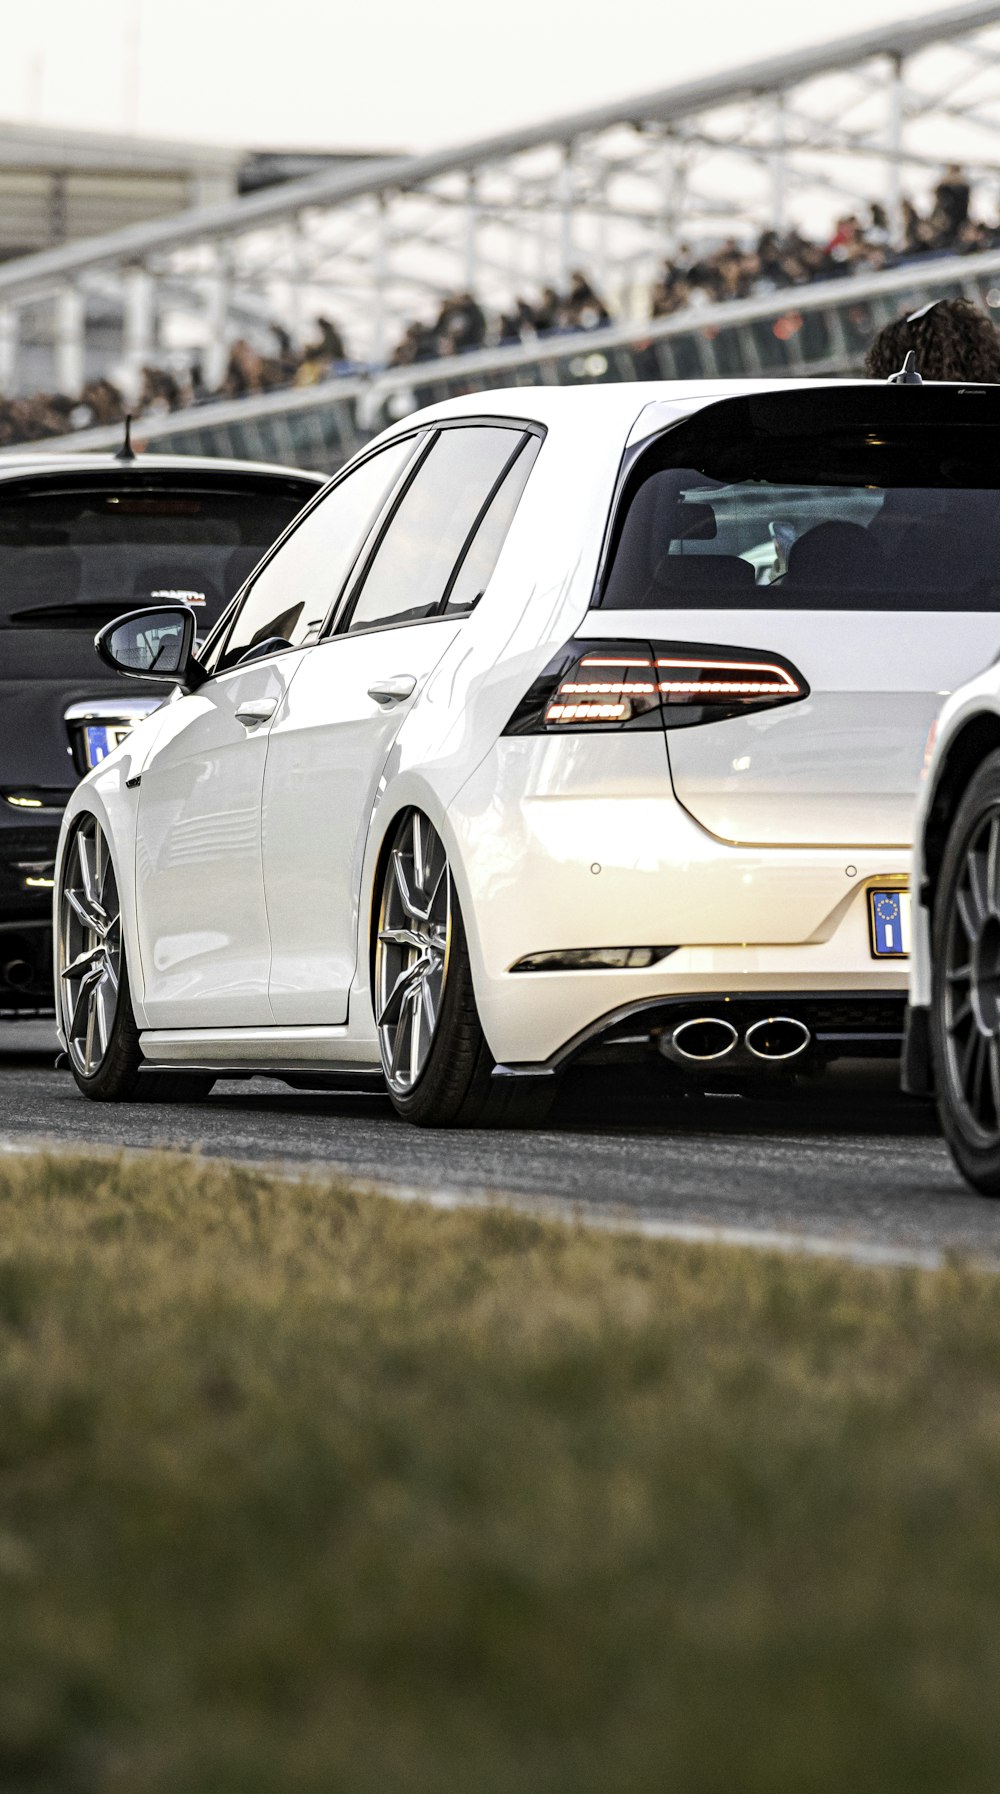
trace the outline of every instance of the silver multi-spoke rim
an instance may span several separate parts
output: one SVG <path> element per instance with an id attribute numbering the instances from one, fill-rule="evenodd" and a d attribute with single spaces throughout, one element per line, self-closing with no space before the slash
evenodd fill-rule
<path id="1" fill-rule="evenodd" d="M 68 1051 L 75 1069 L 87 1078 L 95 1075 L 107 1054 L 118 1001 L 121 971 L 121 940 L 120 907 L 114 869 L 103 832 L 94 818 L 84 818 L 74 834 L 66 856 L 60 902 L 59 963 L 59 998 Z"/>
<path id="2" fill-rule="evenodd" d="M 968 840 L 947 926 L 943 973 L 943 1020 L 950 1094 L 964 1132 L 984 1146 L 1000 1141 L 1000 803 L 981 816 Z"/>
<path id="3" fill-rule="evenodd" d="M 451 933 L 451 881 L 446 853 L 438 835 L 425 817 L 415 811 L 402 820 L 393 842 L 383 890 L 377 937 L 375 971 L 376 1015 L 384 1073 L 391 1089 L 400 1095 L 413 1089 L 425 1069 L 439 1020 L 448 968 Z"/>

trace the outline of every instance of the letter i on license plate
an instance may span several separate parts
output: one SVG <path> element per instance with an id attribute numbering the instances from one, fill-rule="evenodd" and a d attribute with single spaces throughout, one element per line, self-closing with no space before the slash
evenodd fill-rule
<path id="1" fill-rule="evenodd" d="M 872 956 L 905 958 L 910 954 L 911 894 L 908 890 L 896 888 L 874 888 L 868 892 L 871 947 Z"/>

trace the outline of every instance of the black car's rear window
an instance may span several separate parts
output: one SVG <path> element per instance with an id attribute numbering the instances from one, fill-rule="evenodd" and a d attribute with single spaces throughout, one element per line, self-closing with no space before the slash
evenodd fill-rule
<path id="1" fill-rule="evenodd" d="M 1000 389 L 857 388 L 722 401 L 657 440 L 639 459 L 624 486 L 599 603 L 613 609 L 993 610 L 1000 608 Z"/>
<path id="2" fill-rule="evenodd" d="M 0 482 L 0 627 L 78 627 L 94 630 L 111 617 L 154 600 L 185 602 L 194 606 L 202 635 L 209 630 L 262 555 L 316 489 L 312 483 L 279 476 L 149 475 L 68 482 Z"/>

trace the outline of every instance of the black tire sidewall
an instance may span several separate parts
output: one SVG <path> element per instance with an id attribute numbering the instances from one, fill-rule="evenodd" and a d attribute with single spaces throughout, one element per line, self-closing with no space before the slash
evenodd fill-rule
<path id="1" fill-rule="evenodd" d="M 491 1077 L 495 1062 L 486 1043 L 476 1005 L 468 943 L 459 899 L 452 879 L 450 935 L 440 1014 L 425 1065 L 415 1084 L 405 1092 L 395 1092 L 386 1080 L 390 1098 L 399 1116 L 420 1126 L 470 1126 L 484 1121 L 491 1104 Z M 380 916 L 389 872 L 388 865 L 383 872 L 375 913 Z"/>
<path id="2" fill-rule="evenodd" d="M 931 955 L 932 983 L 930 1017 L 930 1045 L 939 1117 L 944 1136 L 957 1166 L 966 1180 L 983 1194 L 1000 1196 L 1000 1138 L 986 1145 L 970 1133 L 951 1081 L 944 1016 L 947 934 L 969 842 L 990 809 L 1000 807 L 1000 750 L 996 750 L 983 761 L 968 783 L 947 838 L 935 891 L 931 927 Z"/>

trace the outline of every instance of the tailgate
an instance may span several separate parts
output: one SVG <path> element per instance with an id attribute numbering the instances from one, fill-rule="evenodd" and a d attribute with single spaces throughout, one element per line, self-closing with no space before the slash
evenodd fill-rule
<path id="1" fill-rule="evenodd" d="M 801 670 L 812 691 L 804 703 L 668 733 L 670 769 L 676 794 L 702 826 L 721 839 L 752 844 L 909 845 L 916 792 L 928 729 L 947 695 L 996 656 L 1000 627 L 993 617 L 982 613 L 795 613 L 759 611 L 749 620 L 744 612 L 674 613 L 645 618 L 654 634 L 672 639 L 710 639 L 781 653 Z"/>

